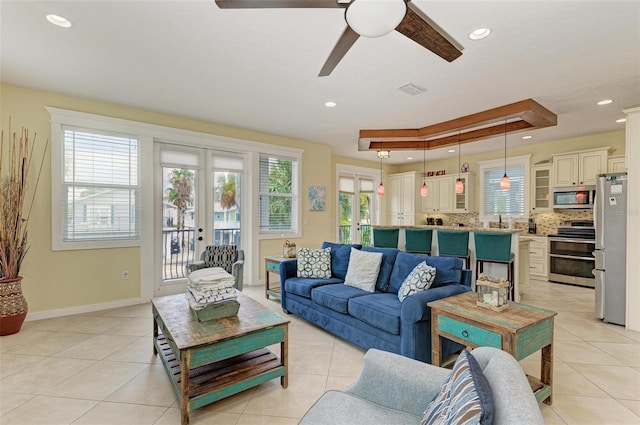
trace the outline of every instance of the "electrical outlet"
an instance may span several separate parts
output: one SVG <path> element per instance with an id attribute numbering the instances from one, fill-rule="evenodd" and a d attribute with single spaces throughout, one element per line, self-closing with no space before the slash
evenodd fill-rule
<path id="1" fill-rule="evenodd" d="M 122 274 L 122 280 L 128 280 L 129 278 L 129 272 L 127 271 L 123 271 Z"/>

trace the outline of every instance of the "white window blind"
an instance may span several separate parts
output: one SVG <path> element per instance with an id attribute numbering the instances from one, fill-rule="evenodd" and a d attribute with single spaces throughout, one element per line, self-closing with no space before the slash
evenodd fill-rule
<path id="1" fill-rule="evenodd" d="M 510 181 L 510 189 L 506 190 L 500 190 L 500 183 L 505 171 L 504 167 L 485 169 L 483 183 L 483 206 L 484 216 L 495 216 L 499 215 L 517 217 L 525 217 L 525 197 L 526 193 L 525 182 L 525 177 L 526 167 L 523 165 L 507 166 L 506 171 Z"/>
<path id="2" fill-rule="evenodd" d="M 259 229 L 261 233 L 276 232 L 298 232 L 298 190 L 297 183 L 298 161 L 290 158 L 277 157 L 272 155 L 261 155 L 259 162 Z"/>
<path id="3" fill-rule="evenodd" d="M 63 161 L 62 196 L 62 238 L 64 242 L 83 241 L 95 241 L 123 239 L 139 239 L 140 234 L 139 169 L 139 140 L 134 136 L 63 126 L 63 138 L 62 155 Z"/>

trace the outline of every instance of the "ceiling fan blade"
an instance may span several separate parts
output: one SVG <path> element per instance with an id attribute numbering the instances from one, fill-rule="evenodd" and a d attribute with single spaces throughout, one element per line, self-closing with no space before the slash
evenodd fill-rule
<path id="1" fill-rule="evenodd" d="M 347 27 L 334 47 L 319 74 L 320 77 L 324 76 L 328 76 L 342 59 L 355 42 L 360 36 L 348 26 Z"/>
<path id="2" fill-rule="evenodd" d="M 447 61 L 451 62 L 462 55 L 462 48 L 446 34 L 446 32 L 440 28 L 432 21 L 422 14 L 417 14 L 408 3 L 407 12 L 404 18 L 398 26 L 396 30 Z"/>
<path id="3" fill-rule="evenodd" d="M 224 9 L 243 9 L 266 8 L 343 8 L 348 6 L 348 2 L 332 0 L 217 0 L 215 1 L 219 8 Z"/>

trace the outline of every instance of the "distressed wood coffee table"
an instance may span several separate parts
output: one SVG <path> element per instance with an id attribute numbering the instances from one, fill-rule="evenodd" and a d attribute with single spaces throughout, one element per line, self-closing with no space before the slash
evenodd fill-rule
<path id="1" fill-rule="evenodd" d="M 184 294 L 156 298 L 152 300 L 154 354 L 160 354 L 165 368 L 181 403 L 183 425 L 188 425 L 190 411 L 255 386 L 280 376 L 282 388 L 288 386 L 288 325 L 290 321 L 239 292 L 238 299 L 240 306 L 237 316 L 199 322 L 192 313 Z M 281 356 L 277 356 L 265 347 L 280 342 Z"/>

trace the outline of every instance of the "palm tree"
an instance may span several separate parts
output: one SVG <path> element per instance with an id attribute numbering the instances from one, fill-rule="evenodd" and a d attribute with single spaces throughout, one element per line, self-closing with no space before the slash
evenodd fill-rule
<path id="1" fill-rule="evenodd" d="M 269 193 L 286 194 L 292 194 L 293 181 L 292 176 L 292 165 L 291 161 L 283 160 L 279 159 L 269 165 Z M 290 197 L 276 196 L 270 196 L 269 201 L 270 225 L 281 225 L 285 227 L 291 226 L 291 216 L 292 206 Z"/>
<path id="2" fill-rule="evenodd" d="M 194 175 L 193 171 L 186 169 L 173 169 L 169 175 L 169 182 L 172 186 L 166 189 L 169 202 L 170 202 L 177 207 L 177 219 L 178 217 L 177 228 L 179 231 L 185 229 L 185 218 L 187 209 L 193 205 L 193 185 Z M 182 233 L 182 248 L 186 246 L 184 238 L 185 236 L 183 231 Z"/>
<path id="3" fill-rule="evenodd" d="M 222 209 L 227 210 L 237 206 L 236 192 L 237 188 L 236 182 L 236 178 L 235 174 L 229 173 L 220 173 L 218 177 L 218 185 L 219 201 Z"/>

